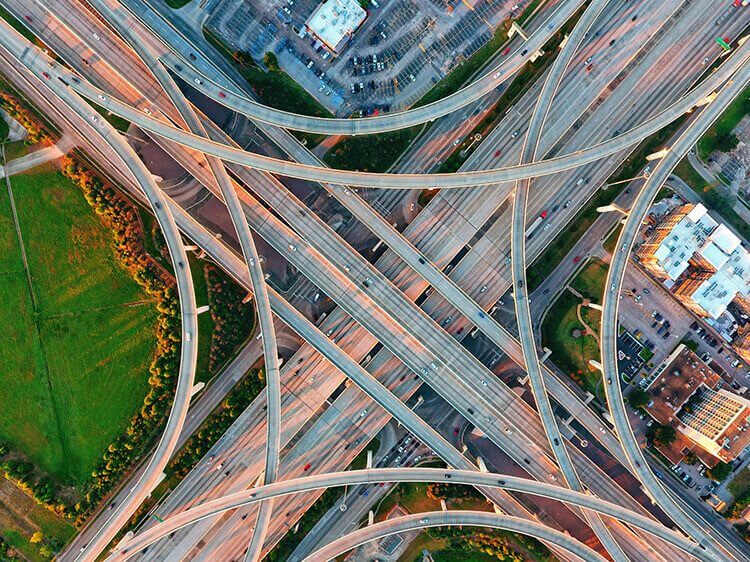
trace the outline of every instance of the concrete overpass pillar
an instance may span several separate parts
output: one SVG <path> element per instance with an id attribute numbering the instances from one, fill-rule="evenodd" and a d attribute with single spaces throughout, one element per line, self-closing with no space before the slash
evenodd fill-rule
<path id="1" fill-rule="evenodd" d="M 490 473 L 489 472 L 485 463 L 482 457 L 477 457 L 477 461 L 480 472 L 486 473 Z"/>
<path id="2" fill-rule="evenodd" d="M 200 315 L 201 314 L 209 311 L 210 310 L 208 305 L 204 305 L 196 309 L 196 314 Z"/>
<path id="3" fill-rule="evenodd" d="M 597 207 L 597 212 L 602 213 L 611 212 L 613 211 L 618 212 L 626 216 L 629 214 L 629 210 L 627 210 L 615 203 L 605 206 Z"/>
<path id="4" fill-rule="evenodd" d="M 588 363 L 593 367 L 601 372 L 603 372 L 603 366 L 597 361 L 593 359 L 590 359 Z"/>
<path id="5" fill-rule="evenodd" d="M 539 361 L 542 362 L 546 361 L 552 353 L 551 350 L 545 347 L 543 349 L 544 354 L 543 355 L 540 359 Z"/>
<path id="6" fill-rule="evenodd" d="M 191 390 L 191 397 L 194 396 L 201 390 L 205 387 L 205 383 L 201 381 L 201 382 L 196 383 Z"/>
<path id="7" fill-rule="evenodd" d="M 700 100 L 696 105 L 695 107 L 700 107 L 704 105 L 706 105 L 712 102 L 716 96 L 716 92 L 713 92 L 713 93 Z"/>
<path id="8" fill-rule="evenodd" d="M 668 154 L 670 149 L 669 147 L 665 147 L 665 148 L 659 151 L 653 153 L 646 156 L 646 160 L 649 161 L 657 160 L 662 158 Z"/>
<path id="9" fill-rule="evenodd" d="M 206 256 L 206 254 L 205 250 L 201 249 L 200 250 L 197 255 L 198 258 L 200 259 L 204 259 Z"/>
<path id="10" fill-rule="evenodd" d="M 187 245 L 184 247 L 185 251 L 194 251 L 198 250 L 198 247 L 195 245 Z"/>
<path id="11" fill-rule="evenodd" d="M 528 38 L 521 26 L 514 21 L 511 25 L 511 27 L 508 32 L 508 37 L 511 38 L 514 34 L 518 33 L 525 41 L 529 39 Z"/>
<path id="12" fill-rule="evenodd" d="M 251 293 L 249 293 L 243 298 L 242 303 L 243 304 L 247 304 L 247 303 L 252 301 L 254 297 L 255 296 Z"/>
<path id="13" fill-rule="evenodd" d="M 444 499 L 442 498 L 440 499 L 441 509 L 443 511 L 448 511 L 447 505 Z"/>
<path id="14" fill-rule="evenodd" d="M 368 514 L 368 526 L 370 526 L 374 524 L 374 513 L 371 509 Z"/>
<path id="15" fill-rule="evenodd" d="M 588 307 L 599 311 L 603 311 L 603 307 L 600 305 L 595 303 L 589 302 Z"/>
<path id="16" fill-rule="evenodd" d="M 366 466 L 367 470 L 372 468 L 373 454 L 371 449 L 367 449 L 367 462 Z"/>

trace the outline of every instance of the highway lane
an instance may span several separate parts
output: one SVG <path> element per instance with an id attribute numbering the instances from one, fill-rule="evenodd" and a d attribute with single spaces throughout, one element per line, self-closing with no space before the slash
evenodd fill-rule
<path id="1" fill-rule="evenodd" d="M 395 534 L 411 531 L 420 531 L 427 528 L 440 527 L 475 527 L 500 529 L 533 537 L 556 546 L 568 554 L 586 561 L 595 562 L 604 562 L 608 560 L 589 547 L 565 534 L 545 526 L 535 521 L 532 522 L 504 515 L 479 511 L 459 510 L 461 511 L 441 511 L 399 516 L 354 531 L 324 546 L 303 560 L 313 562 L 325 562 L 336 558 L 365 543 L 382 539 Z"/>
<path id="2" fill-rule="evenodd" d="M 628 421 L 620 386 L 617 364 L 617 317 L 620 293 L 626 265 L 639 228 L 658 191 L 674 168 L 712 123 L 719 118 L 723 110 L 739 95 L 750 80 L 750 64 L 745 64 L 733 79 L 717 95 L 713 102 L 707 106 L 672 146 L 668 154 L 659 162 L 630 210 L 617 245 L 618 250 L 612 258 L 606 284 L 601 326 L 602 344 L 602 364 L 606 381 L 605 388 L 609 406 L 618 433 L 629 461 L 648 493 L 662 506 L 668 506 L 676 522 L 694 537 L 719 560 L 726 554 L 718 549 L 713 540 L 689 514 L 682 510 L 650 470 Z"/>
<path id="3" fill-rule="evenodd" d="M 431 482 L 473 485 L 482 489 L 499 489 L 530 494 L 556 499 L 572 505 L 583 506 L 634 526 L 662 539 L 677 548 L 701 560 L 712 561 L 707 552 L 678 532 L 673 531 L 646 517 L 628 510 L 617 504 L 559 486 L 511 476 L 464 470 L 431 468 L 406 468 L 402 467 L 359 470 L 317 475 L 276 482 L 270 485 L 253 488 L 212 500 L 167 518 L 163 522 L 135 536 L 119 551 L 110 556 L 107 560 L 125 560 L 169 533 L 174 532 L 201 519 L 214 516 L 223 512 L 281 495 L 296 494 L 309 490 L 356 484 L 375 484 L 381 482 Z"/>
<path id="4" fill-rule="evenodd" d="M 526 268 L 525 246 L 526 234 L 526 211 L 531 179 L 516 182 L 513 209 L 511 236 L 511 251 L 514 297 L 519 334 L 526 368 L 539 415 L 551 449 L 569 487 L 577 492 L 582 490 L 581 482 L 568 453 L 557 424 L 547 392 L 534 338 L 525 272 Z M 535 159 L 545 121 L 568 64 L 596 19 L 609 0 L 593 0 L 586 9 L 568 37 L 545 80 L 530 119 L 519 163 L 531 162 Z M 619 544 L 615 541 L 599 515 L 585 510 L 584 516 L 604 547 L 614 560 L 627 560 Z"/>
<path id="5" fill-rule="evenodd" d="M 182 52 L 176 63 L 173 57 L 167 58 L 169 68 L 187 82 L 199 87 L 204 94 L 229 108 L 254 120 L 288 129 L 330 135 L 347 135 L 370 134 L 397 130 L 425 123 L 454 112 L 479 99 L 511 76 L 529 60 L 583 4 L 584 0 L 565 0 L 519 48 L 509 55 L 503 62 L 469 85 L 442 99 L 419 108 L 412 108 L 405 111 L 358 119 L 312 117 L 288 112 L 263 105 L 247 96 L 238 94 L 215 83 L 205 73 L 195 69 L 191 59 Z M 123 24 L 129 24 L 129 19 L 140 15 L 137 10 L 129 11 L 123 6 L 102 11 L 103 15 L 111 21 L 118 20 Z M 150 21 L 143 21 L 149 27 Z M 100 3 L 96 8 L 104 8 Z"/>
<path id="6" fill-rule="evenodd" d="M 61 77 L 76 91 L 94 103 L 150 132 L 174 142 L 206 154 L 266 172 L 317 182 L 339 183 L 354 186 L 387 189 L 450 189 L 475 187 L 498 184 L 532 177 L 545 176 L 579 167 L 631 147 L 680 117 L 713 91 L 729 77 L 736 68 L 734 64 L 725 64 L 694 90 L 655 117 L 636 127 L 599 144 L 570 154 L 532 163 L 495 169 L 447 174 L 399 174 L 363 172 L 354 172 L 320 167 L 281 160 L 229 147 L 198 137 L 148 116 L 111 97 L 99 89 L 84 83 L 61 68 L 55 69 L 56 75 Z"/>
<path id="7" fill-rule="evenodd" d="M 89 105 L 69 95 L 69 90 L 47 82 L 44 86 L 52 86 L 64 91 L 68 96 L 69 105 L 83 118 L 97 124 L 92 128 L 113 150 L 141 186 L 163 232 L 172 263 L 176 264 L 175 275 L 181 312 L 182 333 L 179 370 L 175 395 L 163 433 L 150 461 L 136 484 L 122 503 L 115 507 L 103 525 L 77 558 L 83 560 L 92 560 L 111 540 L 119 529 L 131 516 L 160 480 L 163 469 L 177 445 L 178 438 L 186 417 L 193 384 L 197 355 L 197 316 L 194 291 L 188 261 L 179 231 L 173 217 L 166 208 L 166 200 L 149 173 L 131 149 L 111 126 L 99 118 Z M 7 57 L 15 57 L 31 45 L 4 22 L 0 28 L 0 41 Z M 30 62 L 36 65 L 34 76 L 40 77 L 39 66 L 50 64 L 50 60 L 37 52 L 38 59 Z M 46 83 L 42 76 L 41 82 Z"/>
<path id="8" fill-rule="evenodd" d="M 267 421 L 266 456 L 264 466 L 264 484 L 271 484 L 278 476 L 280 445 L 280 393 L 279 358 L 273 321 L 264 274 L 255 244 L 235 189 L 221 160 L 210 156 L 208 163 L 226 206 L 238 237 L 243 256 L 248 268 L 263 347 L 264 369 L 266 379 Z M 130 39 L 130 43 L 145 64 L 151 71 L 192 132 L 206 137 L 206 131 L 198 117 L 169 74 L 160 64 L 148 47 L 136 38 L 128 35 L 130 27 L 116 23 L 117 30 Z M 251 543 L 246 558 L 252 560 L 258 559 L 274 504 L 270 500 L 260 506 Z M 96 0 L 87 0 L 95 7 L 101 7 L 105 4 Z"/>

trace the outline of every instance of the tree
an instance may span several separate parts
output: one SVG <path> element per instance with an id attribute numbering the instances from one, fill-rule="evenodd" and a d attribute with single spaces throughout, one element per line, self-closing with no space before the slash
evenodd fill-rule
<path id="1" fill-rule="evenodd" d="M 629 393 L 628 399 L 632 407 L 636 409 L 641 408 L 645 406 L 649 403 L 651 399 L 649 393 L 639 386 L 637 386 Z"/>
<path id="2" fill-rule="evenodd" d="M 37 531 L 30 537 L 29 541 L 35 544 L 40 543 L 44 540 L 44 536 L 42 532 L 41 531 Z"/>
<path id="3" fill-rule="evenodd" d="M 715 481 L 720 482 L 727 478 L 732 471 L 732 463 L 720 462 L 715 465 L 707 471 L 707 475 Z"/>
<path id="4" fill-rule="evenodd" d="M 265 66 L 271 71 L 278 71 L 280 67 L 279 66 L 278 60 L 276 56 L 273 52 L 269 51 L 264 54 L 263 61 Z"/>
<path id="5" fill-rule="evenodd" d="M 646 436 L 655 446 L 666 446 L 675 442 L 677 437 L 675 427 L 662 425 L 660 424 L 656 423 L 648 429 Z"/>

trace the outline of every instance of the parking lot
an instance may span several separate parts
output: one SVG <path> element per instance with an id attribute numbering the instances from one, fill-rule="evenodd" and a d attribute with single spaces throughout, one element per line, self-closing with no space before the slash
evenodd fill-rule
<path id="1" fill-rule="evenodd" d="M 732 384 L 735 391 L 739 391 L 744 386 L 750 386 L 750 377 L 747 366 L 743 362 L 739 362 L 731 347 L 716 334 L 710 333 L 706 326 L 676 300 L 674 296 L 644 273 L 638 266 L 632 264 L 627 268 L 620 309 L 620 323 L 635 336 L 638 341 L 655 353 L 649 362 L 654 366 L 658 366 L 684 338 L 697 342 L 697 354 L 713 368 L 723 376 L 727 383 Z M 696 328 L 702 328 L 702 333 L 698 332 Z"/>
<path id="2" fill-rule="evenodd" d="M 229 0 L 218 5 L 204 24 L 235 49 L 248 52 L 257 62 L 261 62 L 265 53 L 271 51 L 276 54 L 280 66 L 326 107 L 339 116 L 357 113 L 367 114 L 398 109 L 411 105 L 459 63 L 472 55 L 491 39 L 494 31 L 504 19 L 518 15 L 528 3 L 511 0 L 368 0 L 367 17 L 346 46 L 337 53 L 331 51 L 306 32 L 305 23 L 319 4 L 319 0 L 261 0 L 252 4 L 244 0 Z"/>

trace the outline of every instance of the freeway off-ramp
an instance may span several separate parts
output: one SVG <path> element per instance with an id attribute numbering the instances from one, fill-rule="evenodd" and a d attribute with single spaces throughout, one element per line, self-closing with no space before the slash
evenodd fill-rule
<path id="1" fill-rule="evenodd" d="M 670 515 L 681 528 L 700 541 L 701 545 L 711 551 L 717 560 L 721 560 L 724 555 L 704 529 L 682 510 L 652 472 L 633 433 L 625 410 L 617 362 L 617 322 L 620 292 L 629 255 L 635 242 L 638 230 L 659 190 L 679 162 L 736 97 L 742 93 L 750 80 L 750 64 L 745 63 L 733 78 L 717 95 L 712 103 L 708 105 L 671 148 L 670 152 L 659 162 L 643 187 L 628 215 L 611 262 L 605 287 L 601 327 L 601 354 L 607 399 L 617 432 L 631 466 L 648 492 L 659 505 L 669 508 Z"/>
<path id="2" fill-rule="evenodd" d="M 359 484 L 377 484 L 381 482 L 432 482 L 473 485 L 482 488 L 494 488 L 554 498 L 564 502 L 585 507 L 635 526 L 663 539 L 678 548 L 706 562 L 714 560 L 703 549 L 680 533 L 668 529 L 649 518 L 591 495 L 552 485 L 522 478 L 465 470 L 424 468 L 403 468 L 371 469 L 324 474 L 277 482 L 273 484 L 243 491 L 204 503 L 169 517 L 159 524 L 137 535 L 119 551 L 108 557 L 110 561 L 125 560 L 164 536 L 198 520 L 214 516 L 226 511 L 274 497 L 322 488 Z"/>
<path id="3" fill-rule="evenodd" d="M 187 59 L 169 65 L 170 70 L 197 87 L 206 95 L 229 108 L 255 120 L 293 130 L 330 135 L 363 135 L 398 130 L 425 123 L 454 112 L 475 101 L 509 78 L 562 27 L 583 4 L 585 0 L 565 0 L 538 30 L 528 37 L 527 41 L 499 65 L 469 85 L 440 100 L 421 107 L 384 115 L 359 119 L 314 117 L 296 114 L 263 105 L 249 98 L 217 85 L 202 73 L 195 70 Z M 129 18 L 138 17 L 138 13 L 132 12 L 123 7 L 111 8 L 102 1 L 96 1 L 95 6 L 112 22 L 121 22 L 125 27 L 129 26 Z M 131 34 L 133 41 L 140 40 Z"/>
<path id="4" fill-rule="evenodd" d="M 233 148 L 196 136 L 153 118 L 109 96 L 101 90 L 83 82 L 58 64 L 49 72 L 62 79 L 80 94 L 113 113 L 153 133 L 201 152 L 262 171 L 318 182 L 387 189 L 429 189 L 462 188 L 490 185 L 533 177 L 540 177 L 582 166 L 634 145 L 680 117 L 709 95 L 731 76 L 748 55 L 750 49 L 746 42 L 698 87 L 668 108 L 642 124 L 597 145 L 570 154 L 532 163 L 496 169 L 446 174 L 397 174 L 345 171 L 276 159 Z M 20 47 L 17 52 L 24 56 Z"/>

